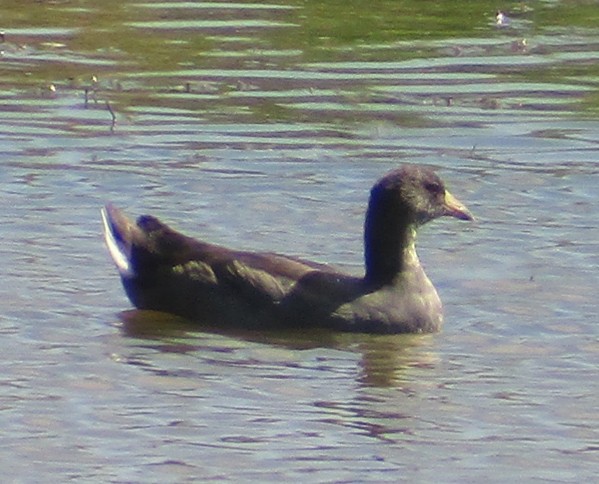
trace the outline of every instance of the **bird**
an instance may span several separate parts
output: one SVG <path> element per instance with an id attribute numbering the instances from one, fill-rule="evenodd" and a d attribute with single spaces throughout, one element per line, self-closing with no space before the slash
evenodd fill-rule
<path id="1" fill-rule="evenodd" d="M 448 191 L 439 176 L 428 166 L 405 164 L 387 173 L 375 183 L 371 190 L 364 225 L 364 274 L 360 276 L 344 273 L 329 265 L 273 253 L 234 250 L 190 237 L 173 229 L 154 216 L 142 215 L 135 222 L 110 202 L 101 210 L 105 243 L 118 270 L 127 296 L 136 308 L 170 313 L 211 327 L 262 330 L 323 328 L 335 331 L 381 334 L 439 332 L 443 324 L 442 303 L 434 286 L 425 273 L 416 251 L 417 229 L 431 220 L 444 216 L 470 221 L 475 220 L 468 208 Z"/>

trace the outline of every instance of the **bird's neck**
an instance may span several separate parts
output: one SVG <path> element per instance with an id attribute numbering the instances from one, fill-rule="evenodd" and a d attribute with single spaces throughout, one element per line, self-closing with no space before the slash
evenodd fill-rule
<path id="1" fill-rule="evenodd" d="M 364 236 L 366 274 L 365 278 L 368 283 L 379 286 L 393 283 L 398 276 L 420 265 L 415 248 L 416 240 L 417 224 L 406 215 L 399 214 L 397 208 L 388 201 L 371 199 L 366 217 Z"/>

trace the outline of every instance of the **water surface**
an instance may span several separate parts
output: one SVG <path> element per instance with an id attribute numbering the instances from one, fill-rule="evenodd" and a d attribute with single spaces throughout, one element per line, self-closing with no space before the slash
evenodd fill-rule
<path id="1" fill-rule="evenodd" d="M 500 27 L 495 24 L 496 2 L 379 2 L 287 1 L 272 3 L 105 1 L 35 3 L 3 2 L 4 41 L 0 46 L 0 180 L 3 283 L 0 287 L 1 378 L 0 423 L 3 429 L 0 462 L 15 482 L 82 480 L 188 482 L 201 480 L 351 482 L 369 481 L 450 482 L 592 482 L 598 473 L 597 344 L 599 233 L 594 215 L 599 207 L 598 10 L 591 2 L 509 2 L 503 7 L 512 21 Z M 132 312 L 100 238 L 99 208 L 109 199 L 133 214 L 153 213 L 188 233 L 234 247 L 283 252 L 361 272 L 361 231 L 368 190 L 375 179 L 404 161 L 433 165 L 478 218 L 474 225 L 444 219 L 423 229 L 419 253 L 446 306 L 446 327 L 439 335 L 389 337 L 327 333 L 215 333 L 163 315 Z"/>

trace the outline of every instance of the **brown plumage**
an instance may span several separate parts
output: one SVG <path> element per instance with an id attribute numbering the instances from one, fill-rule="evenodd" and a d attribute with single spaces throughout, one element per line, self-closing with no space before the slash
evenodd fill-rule
<path id="1" fill-rule="evenodd" d="M 164 311 L 212 325 L 251 328 L 288 328 L 323 327 L 346 331 L 380 333 L 423 332 L 438 331 L 442 324 L 442 306 L 436 290 L 422 269 L 415 250 L 416 233 L 419 226 L 439 216 L 451 216 L 465 220 L 474 219 L 469 211 L 447 191 L 439 177 L 430 169 L 414 165 L 406 165 L 385 175 L 372 188 L 364 227 L 365 275 L 360 277 L 344 274 L 331 267 L 271 253 L 257 253 L 232 250 L 181 235 L 152 216 L 141 216 L 135 224 L 114 206 L 108 204 L 102 212 L 106 243 L 120 273 L 127 295 L 137 308 Z"/>

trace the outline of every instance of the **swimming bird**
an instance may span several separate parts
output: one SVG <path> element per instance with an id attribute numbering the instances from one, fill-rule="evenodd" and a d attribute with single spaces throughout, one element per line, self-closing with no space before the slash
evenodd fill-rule
<path id="1" fill-rule="evenodd" d="M 152 216 L 141 216 L 135 223 L 110 203 L 102 211 L 105 242 L 118 269 L 126 292 L 133 305 L 140 309 L 159 310 L 218 327 L 299 329 L 312 327 L 364 333 L 414 333 L 439 331 L 442 325 L 442 305 L 436 290 L 422 268 L 415 249 L 417 230 L 424 224 L 443 215 L 465 220 L 474 220 L 468 209 L 449 192 L 440 178 L 429 168 L 416 165 L 405 165 L 386 174 L 372 187 L 364 227 L 365 274 L 361 277 L 343 273 L 330 266 L 272 253 L 262 253 L 233 250 L 189 237 L 174 230 Z"/>

